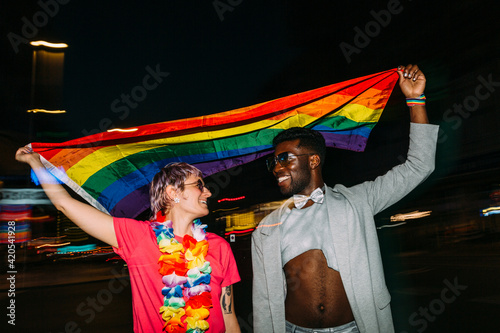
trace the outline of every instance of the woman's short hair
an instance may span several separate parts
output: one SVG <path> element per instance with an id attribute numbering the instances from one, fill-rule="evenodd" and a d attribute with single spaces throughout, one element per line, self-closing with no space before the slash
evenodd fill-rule
<path id="1" fill-rule="evenodd" d="M 168 211 L 170 207 L 172 199 L 167 196 L 166 187 L 171 184 L 173 187 L 182 191 L 184 190 L 184 183 L 190 175 L 194 175 L 198 177 L 202 177 L 202 172 L 197 168 L 185 162 L 174 162 L 168 164 L 159 171 L 154 177 L 150 186 L 150 199 L 152 218 L 154 219 L 159 211 Z"/>

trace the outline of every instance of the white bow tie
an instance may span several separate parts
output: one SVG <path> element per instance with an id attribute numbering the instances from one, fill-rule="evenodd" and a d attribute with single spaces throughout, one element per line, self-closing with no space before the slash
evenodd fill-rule
<path id="1" fill-rule="evenodd" d="M 323 203 L 324 199 L 324 195 L 323 191 L 319 188 L 316 188 L 311 194 L 310 196 L 301 195 L 297 194 L 293 196 L 294 202 L 296 208 L 300 209 L 305 206 L 308 200 L 311 200 L 316 203 Z"/>

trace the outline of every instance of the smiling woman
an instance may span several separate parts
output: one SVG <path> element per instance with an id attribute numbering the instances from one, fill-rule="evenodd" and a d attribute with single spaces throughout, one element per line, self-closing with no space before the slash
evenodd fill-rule
<path id="1" fill-rule="evenodd" d="M 203 183 L 201 170 L 184 162 L 171 163 L 164 167 L 153 179 L 150 189 L 152 216 L 150 221 L 140 221 L 124 218 L 114 218 L 88 205 L 74 199 L 64 189 L 42 165 L 39 155 L 26 146 L 17 150 L 16 159 L 31 166 L 54 205 L 85 231 L 94 237 L 113 246 L 114 251 L 126 261 L 129 270 L 132 293 L 135 332 L 162 332 L 164 328 L 169 332 L 195 330 L 199 332 L 241 332 L 234 311 L 232 285 L 240 280 L 234 257 L 229 244 L 222 238 L 214 234 L 205 232 L 206 225 L 201 224 L 199 219 L 209 213 L 206 199 L 212 195 Z"/>
<path id="2" fill-rule="evenodd" d="M 211 196 L 210 191 L 205 187 L 200 170 L 186 163 L 169 163 L 153 179 L 150 190 L 152 213 L 152 222 L 148 223 L 127 219 L 115 219 L 114 225 L 119 246 L 115 251 L 127 261 L 132 275 L 136 274 L 143 277 L 132 282 L 132 290 L 137 290 L 139 295 L 151 295 L 153 306 L 146 306 L 144 302 L 134 302 L 135 311 L 144 315 L 136 317 L 136 329 L 144 331 L 161 331 L 162 327 L 166 327 L 167 331 L 181 328 L 205 330 L 239 332 L 239 326 L 234 312 L 222 312 L 221 304 L 232 304 L 232 293 L 222 293 L 222 289 L 232 289 L 232 284 L 239 281 L 239 277 L 230 247 L 221 237 L 205 232 L 205 226 L 198 219 L 208 214 L 207 198 Z M 143 251 L 143 255 L 137 254 Z"/>

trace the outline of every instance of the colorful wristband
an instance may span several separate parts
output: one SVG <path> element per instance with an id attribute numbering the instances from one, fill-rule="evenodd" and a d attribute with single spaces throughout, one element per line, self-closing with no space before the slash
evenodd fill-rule
<path id="1" fill-rule="evenodd" d="M 424 94 L 423 94 L 419 96 L 421 97 L 415 98 L 406 98 L 406 102 L 409 108 L 410 107 L 416 106 L 418 105 L 425 106 L 425 102 L 426 98 Z"/>

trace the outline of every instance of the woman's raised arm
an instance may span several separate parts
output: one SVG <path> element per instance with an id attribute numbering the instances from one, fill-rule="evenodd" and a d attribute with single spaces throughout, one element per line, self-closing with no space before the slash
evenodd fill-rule
<path id="1" fill-rule="evenodd" d="M 35 173 L 46 194 L 56 208 L 83 230 L 90 235 L 112 246 L 117 247 L 118 245 L 113 223 L 113 217 L 98 210 L 88 204 L 79 201 L 71 197 L 71 196 L 57 180 L 53 175 L 49 173 L 41 162 L 39 154 L 32 151 L 30 147 L 26 146 L 18 149 L 15 156 L 17 161 L 29 164 Z"/>

